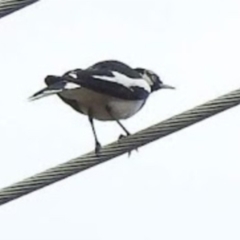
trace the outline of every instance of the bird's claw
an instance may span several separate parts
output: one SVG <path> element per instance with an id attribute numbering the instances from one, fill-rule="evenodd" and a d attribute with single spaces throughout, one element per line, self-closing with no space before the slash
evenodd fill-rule
<path id="1" fill-rule="evenodd" d="M 124 138 L 128 136 L 126 136 L 122 134 L 121 134 L 118 139 L 119 140 L 123 139 Z"/>
<path id="2" fill-rule="evenodd" d="M 132 134 L 125 135 L 121 134 L 118 139 L 119 142 L 120 140 L 125 138 L 131 135 Z M 133 151 L 129 151 L 128 153 L 128 157 L 130 157 L 132 152 Z M 138 152 L 138 148 L 134 149 L 134 150 Z"/>
<path id="3" fill-rule="evenodd" d="M 98 155 L 99 155 L 99 153 L 101 149 L 101 144 L 98 142 L 96 142 L 95 147 L 95 154 Z"/>

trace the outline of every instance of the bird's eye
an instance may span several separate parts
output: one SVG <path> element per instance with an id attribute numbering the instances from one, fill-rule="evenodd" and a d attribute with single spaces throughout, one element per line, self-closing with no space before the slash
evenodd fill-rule
<path id="1" fill-rule="evenodd" d="M 158 76 L 155 74 L 151 74 L 151 78 L 153 82 L 157 82 L 158 80 Z"/>

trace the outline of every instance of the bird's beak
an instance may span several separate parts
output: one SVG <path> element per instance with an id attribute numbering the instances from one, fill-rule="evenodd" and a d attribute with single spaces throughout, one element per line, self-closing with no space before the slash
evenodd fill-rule
<path id="1" fill-rule="evenodd" d="M 175 89 L 175 87 L 169 85 L 163 84 L 162 85 L 161 83 L 160 88 L 165 89 Z"/>

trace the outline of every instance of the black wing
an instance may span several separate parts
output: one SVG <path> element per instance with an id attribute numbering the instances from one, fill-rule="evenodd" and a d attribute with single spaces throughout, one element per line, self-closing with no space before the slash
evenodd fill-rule
<path id="1" fill-rule="evenodd" d="M 91 90 L 111 96 L 123 99 L 130 100 L 137 100 L 146 99 L 149 95 L 150 91 L 149 91 L 144 88 L 140 86 L 132 85 L 134 86 L 127 87 L 116 81 L 111 81 L 107 80 L 107 77 L 114 78 L 114 74 L 109 70 L 101 67 L 101 69 L 95 68 L 96 69 L 91 68 L 84 70 L 76 71 L 78 70 L 69 71 L 70 75 L 69 76 L 65 75 L 62 79 L 71 82 L 75 83 L 81 86 Z M 131 81 L 138 81 L 137 78 L 132 78 Z M 104 81 L 104 76 L 106 79 Z M 137 77 L 140 79 L 140 76 Z M 100 79 L 96 77 L 102 78 Z M 115 70 L 118 72 L 120 71 Z"/>
<path id="2" fill-rule="evenodd" d="M 103 70 L 116 71 L 125 75 L 131 78 L 133 78 L 137 79 L 141 77 L 139 73 L 126 64 L 119 61 L 113 60 L 106 60 L 108 61 L 103 61 L 95 64 L 88 68 L 87 70 Z"/>

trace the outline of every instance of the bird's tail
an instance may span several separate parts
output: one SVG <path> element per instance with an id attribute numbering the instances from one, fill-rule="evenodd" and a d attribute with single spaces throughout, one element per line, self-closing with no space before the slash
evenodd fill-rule
<path id="1" fill-rule="evenodd" d="M 61 77 L 51 76 L 47 76 L 45 80 L 45 82 L 47 85 L 47 87 L 37 92 L 30 97 L 29 98 L 30 101 L 32 101 L 48 96 L 56 94 L 62 92 L 66 83 Z"/>

